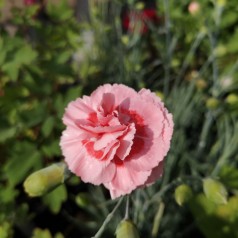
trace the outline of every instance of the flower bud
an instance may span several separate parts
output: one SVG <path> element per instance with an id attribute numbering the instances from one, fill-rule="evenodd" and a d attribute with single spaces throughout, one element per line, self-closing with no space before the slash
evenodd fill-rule
<path id="1" fill-rule="evenodd" d="M 207 108 L 213 110 L 218 108 L 219 104 L 219 100 L 213 97 L 211 97 L 207 99 L 206 104 Z"/>
<path id="2" fill-rule="evenodd" d="M 130 41 L 129 37 L 127 35 L 123 35 L 121 38 L 122 43 L 127 46 L 128 46 L 128 45 Z"/>
<path id="3" fill-rule="evenodd" d="M 227 52 L 227 48 L 223 45 L 220 45 L 215 48 L 215 53 L 214 51 L 215 55 L 215 56 L 220 57 L 224 56 Z"/>
<path id="4" fill-rule="evenodd" d="M 226 98 L 227 105 L 228 104 L 232 106 L 237 106 L 238 104 L 238 95 L 236 94 L 233 93 L 229 94 Z"/>
<path id="5" fill-rule="evenodd" d="M 220 182 L 214 179 L 209 178 L 205 178 L 203 182 L 203 190 L 207 198 L 213 202 L 217 204 L 226 204 L 227 202 L 227 195 L 228 197 L 227 191 L 224 185 Z"/>
<path id="6" fill-rule="evenodd" d="M 130 220 L 123 220 L 118 226 L 116 230 L 116 238 L 139 238 L 139 234 L 137 228 L 134 223 Z"/>
<path id="7" fill-rule="evenodd" d="M 164 95 L 163 92 L 160 91 L 156 91 L 156 96 L 158 96 L 162 101 L 165 97 Z"/>
<path id="8" fill-rule="evenodd" d="M 65 163 L 61 162 L 62 163 L 57 163 L 50 166 L 37 171 L 28 176 L 23 185 L 26 193 L 30 196 L 32 197 L 41 196 L 50 191 L 56 187 L 64 182 L 70 175 L 70 173 Z"/>
<path id="9" fill-rule="evenodd" d="M 176 201 L 179 206 L 181 206 L 188 202 L 192 197 L 193 195 L 193 193 L 191 189 L 188 185 L 184 184 L 182 184 L 178 186 L 175 190 L 175 195 L 174 193 L 175 199 Z"/>
<path id="10" fill-rule="evenodd" d="M 207 86 L 207 82 L 203 79 L 198 79 L 195 84 L 196 84 L 196 86 L 198 90 L 202 90 L 206 88 Z"/>
<path id="11" fill-rule="evenodd" d="M 135 4 L 135 8 L 138 10 L 143 10 L 145 8 L 145 4 L 144 3 L 140 1 L 141 2 L 139 2 Z"/>
<path id="12" fill-rule="evenodd" d="M 217 5 L 220 7 L 224 7 L 226 5 L 227 1 L 225 0 L 217 0 Z"/>

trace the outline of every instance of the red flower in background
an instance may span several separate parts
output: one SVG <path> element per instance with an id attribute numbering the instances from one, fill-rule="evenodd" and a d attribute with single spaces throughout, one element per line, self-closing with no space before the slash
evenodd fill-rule
<path id="1" fill-rule="evenodd" d="M 37 3 L 37 0 L 24 0 L 24 4 L 27 5 L 32 5 Z"/>
<path id="2" fill-rule="evenodd" d="M 133 32 L 137 31 L 143 34 L 148 32 L 149 30 L 149 24 L 155 24 L 153 25 L 160 23 L 160 17 L 159 17 L 155 8 L 145 8 L 145 9 L 138 11 L 139 10 L 135 11 L 136 10 L 127 11 L 123 14 L 122 21 L 123 30 Z"/>

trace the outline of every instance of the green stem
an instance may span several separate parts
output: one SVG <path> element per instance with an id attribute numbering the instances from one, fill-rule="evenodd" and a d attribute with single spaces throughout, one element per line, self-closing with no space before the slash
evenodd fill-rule
<path id="1" fill-rule="evenodd" d="M 220 157 L 220 158 L 216 164 L 216 165 L 211 174 L 212 177 L 215 177 L 219 172 L 222 167 L 226 162 L 227 156 L 223 155 L 225 156 Z"/>
<path id="2" fill-rule="evenodd" d="M 170 48 L 170 43 L 171 39 L 170 32 L 170 23 L 169 6 L 169 0 L 164 0 L 163 2 L 165 10 L 165 21 L 166 37 L 165 41 L 166 47 L 165 67 L 165 73 L 164 84 L 164 88 L 163 90 L 165 95 L 169 94 L 168 93 L 169 88 L 170 72 L 171 55 Z"/>
<path id="3" fill-rule="evenodd" d="M 152 231 L 152 236 L 153 238 L 157 237 L 158 234 L 161 221 L 164 211 L 165 205 L 163 202 L 160 202 L 158 211 L 157 212 L 154 219 Z"/>
<path id="4" fill-rule="evenodd" d="M 121 204 L 123 200 L 124 197 L 120 198 L 120 199 L 114 208 L 111 213 L 108 214 L 102 225 L 98 231 L 92 238 L 100 238 L 102 234 L 105 229 L 105 228 L 110 221 L 113 217 L 114 214 Z"/>
<path id="5" fill-rule="evenodd" d="M 203 125 L 202 131 L 200 135 L 199 144 L 198 142 L 197 157 L 199 158 L 203 151 L 204 151 L 206 139 L 207 139 L 207 136 L 213 123 L 214 119 L 210 111 L 208 111 L 206 115 L 206 119 Z"/>
<path id="6" fill-rule="evenodd" d="M 178 76 L 175 81 L 175 88 L 177 88 L 182 79 L 183 76 L 188 67 L 191 60 L 190 61 L 191 56 L 193 56 L 196 50 L 199 46 L 204 37 L 205 37 L 206 33 L 202 31 L 198 33 L 195 40 L 189 50 L 189 51 L 186 56 L 184 61 L 183 62 L 181 69 Z"/>
<path id="7" fill-rule="evenodd" d="M 129 196 L 128 194 L 126 197 L 126 210 L 124 220 L 128 220 L 129 218 L 129 209 L 130 205 Z"/>

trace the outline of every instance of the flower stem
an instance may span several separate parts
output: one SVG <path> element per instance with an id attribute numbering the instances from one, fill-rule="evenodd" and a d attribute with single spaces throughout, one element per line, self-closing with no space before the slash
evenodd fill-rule
<path id="1" fill-rule="evenodd" d="M 159 208 L 154 219 L 152 231 L 152 237 L 157 237 L 159 230 L 160 225 L 162 217 L 164 212 L 165 204 L 161 201 L 159 205 Z"/>
<path id="2" fill-rule="evenodd" d="M 129 218 L 129 208 L 130 206 L 129 195 L 127 195 L 126 200 L 126 210 L 124 220 L 128 220 Z"/>
<path id="3" fill-rule="evenodd" d="M 106 226 L 110 221 L 113 217 L 114 214 L 121 204 L 123 200 L 124 197 L 122 197 L 117 203 L 113 210 L 112 209 L 111 213 L 108 214 L 102 225 L 95 235 L 91 238 L 100 238 L 102 234 L 105 229 Z"/>

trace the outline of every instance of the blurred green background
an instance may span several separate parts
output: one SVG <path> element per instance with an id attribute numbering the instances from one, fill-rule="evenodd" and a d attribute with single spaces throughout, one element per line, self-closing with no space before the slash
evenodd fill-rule
<path id="1" fill-rule="evenodd" d="M 167 157 L 163 178 L 151 187 L 133 192 L 131 199 L 131 207 L 130 215 L 137 226 L 141 237 L 180 238 L 192 237 L 197 238 L 232 238 L 238 237 L 238 73 L 238 8 L 236 0 L 185 1 L 159 0 L 152 1 L 118 0 L 100 0 L 76 1 L 73 6 L 62 0 L 53 3 L 46 1 L 24 1 L 20 8 L 14 1 L 0 0 L 2 16 L 0 24 L 0 194 L 0 238 L 60 238 L 91 237 L 99 228 L 107 215 L 114 207 L 116 201 L 111 201 L 108 192 L 103 188 L 81 183 L 79 178 L 73 176 L 64 184 L 41 198 L 30 198 L 25 194 L 22 184 L 30 173 L 63 159 L 59 146 L 59 139 L 64 128 L 61 118 L 68 102 L 85 94 L 89 94 L 99 85 L 106 83 L 123 83 L 138 90 L 144 87 L 156 92 L 164 101 L 166 106 L 173 115 L 175 126 L 171 149 Z M 114 237 L 116 227 L 123 217 L 124 208 L 122 207 L 113 218 L 102 237 Z M 6 18 L 6 4 L 8 4 L 8 13 Z"/>

